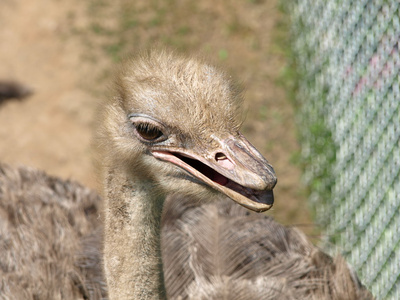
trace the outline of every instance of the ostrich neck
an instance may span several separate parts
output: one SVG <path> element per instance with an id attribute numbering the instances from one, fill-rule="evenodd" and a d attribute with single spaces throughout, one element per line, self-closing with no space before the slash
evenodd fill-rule
<path id="1" fill-rule="evenodd" d="M 105 230 L 104 259 L 105 271 L 110 299 L 166 299 L 162 268 L 160 231 L 161 215 L 164 198 L 156 193 L 150 182 L 146 182 L 125 174 L 109 170 L 106 176 Z"/>

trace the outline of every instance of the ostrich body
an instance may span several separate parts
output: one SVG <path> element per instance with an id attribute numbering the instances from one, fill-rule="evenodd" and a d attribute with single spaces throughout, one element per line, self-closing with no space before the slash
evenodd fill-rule
<path id="1" fill-rule="evenodd" d="M 104 104 L 100 118 L 99 144 L 104 172 L 104 250 L 103 261 L 109 299 L 198 299 L 331 299 L 359 299 L 371 297 L 341 259 L 334 260 L 310 244 L 301 233 L 293 229 L 288 229 L 263 216 L 252 213 L 248 209 L 258 212 L 268 210 L 273 204 L 272 190 L 276 182 L 275 174 L 271 166 L 239 132 L 241 93 L 225 74 L 199 60 L 183 58 L 172 53 L 151 51 L 125 63 L 116 76 L 115 97 Z M 99 213 L 99 197 L 79 186 L 75 186 L 44 175 L 33 175 L 49 194 L 45 200 L 34 194 L 32 208 L 25 206 L 25 193 L 17 191 L 32 188 L 22 183 L 36 171 L 14 170 L 4 165 L 0 174 L 0 198 L 5 199 L 1 216 L 5 216 L 1 227 L 18 228 L 5 235 L 1 245 L 8 255 L 0 264 L 4 277 L 0 290 L 4 294 L 11 290 L 17 291 L 15 282 L 22 281 L 30 263 L 40 261 L 37 270 L 44 269 L 52 280 L 61 280 L 63 288 L 57 286 L 49 298 L 99 298 L 105 295 L 106 288 L 100 272 L 100 255 L 101 235 L 90 234 L 92 228 L 101 227 L 100 219 L 93 217 Z M 54 236 L 41 239 L 45 244 L 53 242 L 49 250 L 55 252 L 53 265 L 39 259 L 40 243 L 34 243 L 33 254 L 26 257 L 18 250 L 30 234 L 21 224 L 43 237 L 43 227 L 35 229 L 33 224 L 46 222 L 57 225 Z M 64 275 L 54 268 L 57 260 L 69 254 L 72 258 L 62 264 Z M 64 227 L 74 233 L 71 242 L 65 242 Z M 50 205 L 55 212 L 40 216 L 39 211 Z M 57 249 L 66 243 L 72 248 L 60 255 Z M 40 275 L 41 281 L 53 286 L 48 277 Z M 52 272 L 58 274 L 60 278 L 51 278 Z M 31 287 L 29 280 L 25 280 L 25 285 Z"/>

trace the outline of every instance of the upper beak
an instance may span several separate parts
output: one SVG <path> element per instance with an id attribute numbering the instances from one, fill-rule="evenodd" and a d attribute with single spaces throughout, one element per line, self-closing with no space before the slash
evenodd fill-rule
<path id="1" fill-rule="evenodd" d="M 223 193 L 241 205 L 251 210 L 258 212 L 266 211 L 272 207 L 274 199 L 272 190 L 278 180 L 272 167 L 268 162 L 241 134 L 237 136 L 230 136 L 223 140 L 218 140 L 219 144 L 218 149 L 211 151 L 204 150 L 197 153 L 184 149 L 168 147 L 164 149 L 158 148 L 151 151 L 154 156 L 159 159 L 170 162 L 184 169 L 193 176 L 202 181 L 211 187 Z"/>

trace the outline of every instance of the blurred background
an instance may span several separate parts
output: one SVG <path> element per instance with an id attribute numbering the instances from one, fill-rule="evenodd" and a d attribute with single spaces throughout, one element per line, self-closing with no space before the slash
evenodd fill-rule
<path id="1" fill-rule="evenodd" d="M 400 62 L 399 44 L 400 38 L 400 2 L 396 0 L 359 1 L 353 0 L 339 0 L 317 1 L 302 0 L 286 2 L 287 12 L 291 19 L 292 55 L 297 85 L 295 99 L 304 168 L 304 179 L 310 193 L 309 200 L 315 214 L 315 221 L 323 230 L 322 247 L 332 253 L 342 253 L 358 273 L 362 281 L 378 299 L 400 299 Z"/>
<path id="2" fill-rule="evenodd" d="M 40 0 L 33 1 L 1 0 L 0 13 L 0 80 L 18 80 L 33 89 L 33 95 L 23 101 L 11 101 L 0 105 L 0 161 L 16 165 L 27 165 L 46 170 L 50 174 L 75 180 L 100 191 L 94 164 L 92 142 L 97 106 L 107 96 L 114 66 L 132 53 L 154 46 L 171 48 L 186 54 L 202 54 L 234 76 L 246 90 L 245 96 L 247 117 L 241 130 L 272 164 L 278 176 L 274 208 L 267 212 L 284 225 L 297 225 L 331 254 L 342 253 L 378 299 L 400 299 L 400 66 L 399 43 L 400 37 L 399 2 L 395 0 L 328 0 L 324 1 L 304 0 L 282 1 L 275 0 L 211 1 L 167 0 L 163 1 L 93 0 L 82 1 Z"/>

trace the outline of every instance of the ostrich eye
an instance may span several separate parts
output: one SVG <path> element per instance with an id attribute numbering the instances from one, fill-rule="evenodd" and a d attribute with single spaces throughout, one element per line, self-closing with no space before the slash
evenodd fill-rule
<path id="1" fill-rule="evenodd" d="M 162 131 L 160 129 L 153 125 L 149 123 L 136 123 L 135 126 L 137 133 L 144 139 L 148 141 L 153 141 L 158 139 L 164 135 Z"/>

